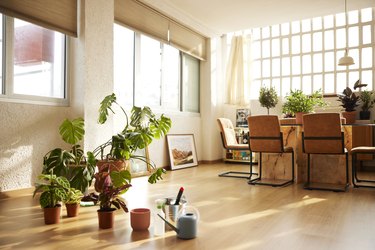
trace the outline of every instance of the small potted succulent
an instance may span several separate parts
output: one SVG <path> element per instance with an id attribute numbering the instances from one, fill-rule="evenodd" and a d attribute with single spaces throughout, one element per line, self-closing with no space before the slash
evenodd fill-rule
<path id="1" fill-rule="evenodd" d="M 95 174 L 95 189 L 99 194 L 98 203 L 99 201 L 100 209 L 97 211 L 98 213 L 99 228 L 103 229 L 112 228 L 114 223 L 114 211 L 121 208 L 124 212 L 128 212 L 128 209 L 121 195 L 125 193 L 131 186 L 131 173 L 127 170 L 121 170 L 123 171 L 99 172 Z"/>
<path id="2" fill-rule="evenodd" d="M 304 94 L 301 90 L 294 90 L 290 94 L 286 96 L 286 100 L 282 107 L 282 112 L 290 116 L 296 116 L 296 124 L 302 124 L 302 115 L 304 114 L 313 112 L 317 107 L 324 107 L 328 104 L 323 100 L 323 96 L 321 90 L 316 91 L 309 95 Z"/>
<path id="3" fill-rule="evenodd" d="M 77 216 L 79 212 L 80 202 L 83 197 L 83 195 L 81 191 L 74 188 L 70 188 L 67 192 L 66 196 L 64 200 L 65 205 L 67 210 L 67 216 L 70 217 L 75 217 Z"/>
<path id="4" fill-rule="evenodd" d="M 267 113 L 269 116 L 269 110 L 270 108 L 274 108 L 277 105 L 278 101 L 277 93 L 274 87 L 266 88 L 268 87 L 261 87 L 259 95 L 259 101 L 262 107 L 266 107 L 267 109 Z"/>
<path id="5" fill-rule="evenodd" d="M 360 93 L 359 98 L 360 99 L 362 104 L 360 114 L 360 119 L 363 120 L 369 120 L 371 114 L 370 109 L 373 108 L 375 101 L 375 96 L 373 92 L 374 91 L 369 91 L 365 90 Z"/>
<path id="6" fill-rule="evenodd" d="M 355 117 L 356 113 L 355 112 L 356 108 L 359 104 L 359 96 L 358 96 L 348 87 L 346 87 L 342 93 L 338 95 L 338 101 L 342 102 L 341 103 L 341 105 L 344 109 L 344 112 L 342 112 L 342 116 L 346 119 L 346 123 L 349 124 L 354 124 L 355 122 Z"/>
<path id="7" fill-rule="evenodd" d="M 38 181 L 35 185 L 35 191 L 34 189 L 33 198 L 38 192 L 42 191 L 39 200 L 40 204 L 44 211 L 44 216 L 45 224 L 54 224 L 59 223 L 60 219 L 61 209 L 61 202 L 66 199 L 67 193 L 70 188 L 69 181 L 65 177 L 61 176 L 57 176 L 51 173 L 52 174 L 42 174 L 38 176 Z"/>

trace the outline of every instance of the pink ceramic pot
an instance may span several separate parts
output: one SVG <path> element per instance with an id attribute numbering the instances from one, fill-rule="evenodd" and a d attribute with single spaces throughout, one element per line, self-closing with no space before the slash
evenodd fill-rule
<path id="1" fill-rule="evenodd" d="M 150 209 L 146 208 L 135 208 L 137 209 L 132 209 L 130 212 L 130 219 L 132 229 L 138 231 L 142 230 L 146 230 L 149 228 L 150 224 Z"/>

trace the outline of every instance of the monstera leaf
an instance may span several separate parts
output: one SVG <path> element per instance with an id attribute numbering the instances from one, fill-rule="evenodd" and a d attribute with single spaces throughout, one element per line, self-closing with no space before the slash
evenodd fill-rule
<path id="1" fill-rule="evenodd" d="M 84 122 L 83 118 L 77 118 L 73 120 L 66 119 L 60 126 L 59 129 L 60 134 L 65 142 L 72 145 L 76 144 L 83 139 L 85 133 L 84 126 Z"/>

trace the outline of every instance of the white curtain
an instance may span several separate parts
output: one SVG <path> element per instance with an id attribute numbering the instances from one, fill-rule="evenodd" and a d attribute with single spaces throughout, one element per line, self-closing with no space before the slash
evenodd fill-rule
<path id="1" fill-rule="evenodd" d="M 232 37 L 230 54 L 227 62 L 226 77 L 227 96 L 228 104 L 244 106 L 249 104 L 250 100 L 250 95 L 251 73 L 251 40 L 250 35 L 246 36 L 234 36 Z"/>

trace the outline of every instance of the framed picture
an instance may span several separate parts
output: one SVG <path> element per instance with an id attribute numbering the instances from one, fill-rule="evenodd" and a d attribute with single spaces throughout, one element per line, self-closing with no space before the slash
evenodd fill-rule
<path id="1" fill-rule="evenodd" d="M 193 134 L 178 134 L 174 135 L 166 135 L 171 168 L 173 170 L 189 167 L 197 166 L 198 164 L 194 138 Z"/>
<path id="2" fill-rule="evenodd" d="M 142 158 L 140 159 L 134 158 L 130 159 L 130 170 L 132 177 L 134 177 L 148 175 L 151 171 L 149 163 L 150 163 L 148 151 L 148 149 L 147 147 L 143 149 L 138 149 L 134 154 L 135 156 L 139 156 Z"/>
<path id="3" fill-rule="evenodd" d="M 237 109 L 236 112 L 236 127 L 246 127 L 248 126 L 247 122 L 247 118 L 250 114 L 250 109 Z"/>

